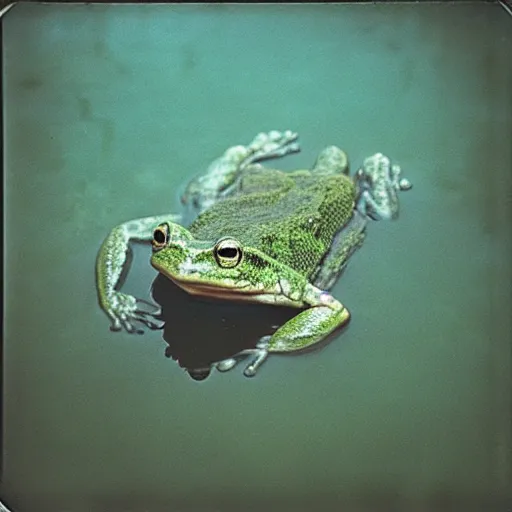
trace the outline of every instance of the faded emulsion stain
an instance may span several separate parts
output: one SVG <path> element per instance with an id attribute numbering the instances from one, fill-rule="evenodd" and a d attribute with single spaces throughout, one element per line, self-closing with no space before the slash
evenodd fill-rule
<path id="1" fill-rule="evenodd" d="M 44 82 L 43 81 L 40 77 L 36 76 L 28 76 L 18 82 L 18 85 L 23 89 L 29 91 L 33 91 L 37 90 L 41 87 L 42 87 Z"/>
<path id="2" fill-rule="evenodd" d="M 472 156 L 473 165 L 468 170 L 471 174 L 471 179 L 478 187 L 482 201 L 481 210 L 481 218 L 483 233 L 500 237 L 509 231 L 512 211 L 512 173 L 503 173 L 503 167 L 510 167 L 510 159 L 512 151 L 512 107 L 510 91 L 512 90 L 512 70 L 510 66 L 510 54 L 503 59 L 503 52 L 498 51 L 503 41 L 495 35 L 491 45 L 487 45 L 474 60 L 476 75 L 480 77 L 479 86 L 479 101 L 488 106 L 483 124 L 478 126 L 479 136 L 475 138 L 474 152 Z M 509 31 L 509 39 L 512 40 L 512 33 Z M 498 111 L 502 115 L 495 115 Z"/>
<path id="3" fill-rule="evenodd" d="M 93 53 L 96 58 L 101 59 L 106 57 L 107 55 L 107 46 L 105 42 L 101 40 L 94 42 L 93 47 Z"/>
<path id="4" fill-rule="evenodd" d="M 199 61 L 196 49 L 195 49 L 191 43 L 187 43 L 182 46 L 181 53 L 181 67 L 183 74 L 187 74 L 195 70 L 197 66 Z"/>
<path id="5" fill-rule="evenodd" d="M 33 181 L 35 185 L 39 178 L 43 180 L 52 175 L 57 175 L 66 167 L 66 162 L 61 144 L 58 137 L 54 137 L 50 131 L 46 129 L 44 123 L 39 124 L 31 123 L 21 123 L 14 127 L 6 134 L 10 150 L 19 154 L 23 155 L 22 164 L 24 169 L 37 168 Z M 27 144 L 30 144 L 30 151 L 27 151 Z"/>
<path id="6" fill-rule="evenodd" d="M 88 98 L 80 97 L 78 99 L 78 105 L 79 119 L 82 121 L 91 121 L 92 119 L 92 108 L 90 100 Z"/>
<path id="7" fill-rule="evenodd" d="M 404 56 L 402 65 L 401 70 L 401 85 L 402 93 L 406 94 L 410 92 L 416 82 L 416 78 L 417 62 L 413 57 L 409 56 Z"/>
<path id="8" fill-rule="evenodd" d="M 101 142 L 100 152 L 102 156 L 108 156 L 111 152 L 112 145 L 115 137 L 115 125 L 112 120 L 94 114 L 92 105 L 90 100 L 82 95 L 77 98 L 77 105 L 79 120 L 86 123 L 91 123 L 96 126 L 100 130 Z"/>
<path id="9" fill-rule="evenodd" d="M 359 31 L 366 39 L 375 39 L 379 42 L 375 45 L 385 50 L 390 54 L 390 62 L 395 62 L 399 64 L 398 70 L 401 82 L 401 92 L 405 94 L 409 93 L 413 88 L 416 83 L 417 68 L 418 62 L 414 55 L 411 55 L 411 48 L 400 29 L 400 21 L 391 31 L 388 22 L 389 9 L 393 9 L 397 14 L 397 18 L 409 14 L 404 10 L 402 15 L 402 6 L 398 4 L 382 6 L 374 3 L 372 6 L 366 6 L 358 13 L 359 17 L 357 25 Z M 367 16 L 367 9 L 372 9 L 372 16 Z"/>
<path id="10" fill-rule="evenodd" d="M 92 53 L 96 59 L 100 60 L 105 62 L 121 76 L 129 76 L 131 73 L 129 66 L 121 62 L 115 58 L 109 48 L 107 43 L 104 40 L 100 39 L 93 43 L 92 48 Z"/>
<path id="11" fill-rule="evenodd" d="M 512 108 L 509 91 L 512 86 L 512 76 L 509 57 L 499 49 L 503 44 L 499 29 L 488 37 L 487 43 L 483 48 L 480 39 L 472 36 L 481 29 L 481 24 L 496 25 L 495 10 L 490 4 L 485 10 L 475 8 L 475 13 L 464 18 L 438 17 L 432 34 L 439 45 L 438 62 L 440 74 L 450 76 L 457 73 L 471 77 L 464 85 L 469 91 L 463 92 L 473 104 L 475 124 L 466 128 L 457 125 L 453 127 L 467 130 L 473 142 L 468 153 L 460 156 L 464 164 L 463 173 L 458 176 L 441 166 L 435 174 L 434 179 L 437 186 L 458 195 L 457 207 L 461 213 L 476 219 L 478 223 L 475 227 L 481 234 L 500 238 L 509 227 L 512 204 L 512 175 L 500 172 L 510 159 L 510 141 L 512 137 Z M 444 47 L 457 50 L 449 52 L 443 51 Z M 470 60 L 464 59 L 464 55 L 472 55 Z M 454 131 L 454 138 L 461 135 Z M 457 55 L 459 60 L 454 60 L 453 55 Z M 502 112 L 501 117 L 495 113 Z"/>

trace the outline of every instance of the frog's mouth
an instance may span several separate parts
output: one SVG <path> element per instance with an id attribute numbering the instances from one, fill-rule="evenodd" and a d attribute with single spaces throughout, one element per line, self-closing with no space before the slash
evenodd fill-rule
<path id="1" fill-rule="evenodd" d="M 152 260 L 151 263 L 153 267 L 179 287 L 191 295 L 201 297 L 205 297 L 215 299 L 254 303 L 278 305 L 303 308 L 306 305 L 301 301 L 293 300 L 285 295 L 282 288 L 278 285 L 271 289 L 259 288 L 253 286 L 250 282 L 241 280 L 238 281 L 225 279 L 220 283 L 212 283 L 204 279 L 199 279 L 191 274 L 183 276 L 183 269 L 179 276 L 175 274 L 166 266 L 160 265 L 158 261 Z"/>
<path id="2" fill-rule="evenodd" d="M 204 297 L 215 299 L 265 304 L 281 305 L 292 307 L 304 307 L 303 302 L 299 303 L 290 299 L 281 293 L 251 288 L 249 284 L 242 286 L 226 283 L 222 286 L 193 281 L 179 280 L 172 276 L 168 276 L 171 281 L 188 293 L 195 296 Z"/>
<path id="3" fill-rule="evenodd" d="M 179 280 L 172 278 L 173 282 L 188 293 L 194 295 L 225 298 L 228 297 L 237 297 L 249 294 L 249 295 L 254 294 L 259 292 L 247 290 L 247 289 L 226 285 L 221 286 L 217 285 L 211 285 L 203 283 Z"/>

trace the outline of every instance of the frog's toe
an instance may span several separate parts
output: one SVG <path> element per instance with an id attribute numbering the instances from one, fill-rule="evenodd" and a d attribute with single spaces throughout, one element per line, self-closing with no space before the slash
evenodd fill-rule
<path id="1" fill-rule="evenodd" d="M 283 144 L 269 143 L 269 144 L 254 152 L 251 158 L 250 162 L 257 162 L 276 158 L 280 158 L 289 154 L 294 153 L 300 152 L 300 147 L 298 143 L 291 143 Z"/>
<path id="2" fill-rule="evenodd" d="M 144 333 L 143 329 L 135 327 L 131 322 L 127 321 L 124 322 L 125 329 L 128 333 L 132 334 L 136 334 L 140 335 L 144 334 Z"/>
<path id="3" fill-rule="evenodd" d="M 243 373 L 247 377 L 252 377 L 256 375 L 257 371 L 267 358 L 268 356 L 268 343 L 271 337 L 272 336 L 264 336 L 258 342 L 255 349 L 251 349 L 247 352 L 256 357 L 252 361 L 245 369 Z"/>
<path id="4" fill-rule="evenodd" d="M 270 143 L 276 143 L 281 144 L 293 141 L 298 138 L 298 134 L 290 130 L 286 130 L 283 132 L 276 130 L 272 130 L 266 133 L 264 132 L 259 133 L 250 144 L 250 149 L 255 150 L 263 148 L 266 145 Z"/>
<path id="5" fill-rule="evenodd" d="M 408 179 L 401 177 L 402 174 L 402 170 L 400 166 L 396 164 L 392 164 L 391 169 L 392 181 L 395 188 L 400 191 L 406 191 L 412 189 L 412 183 Z"/>
<path id="6" fill-rule="evenodd" d="M 413 185 L 412 184 L 409 180 L 405 178 L 401 178 L 399 182 L 399 189 L 403 191 L 406 191 L 411 189 Z"/>
<path id="7" fill-rule="evenodd" d="M 298 138 L 298 133 L 287 130 L 281 132 L 274 130 L 267 134 L 267 139 L 266 143 L 261 145 L 262 149 L 266 148 L 267 149 L 275 149 L 286 146 L 292 145 Z"/>
<path id="8" fill-rule="evenodd" d="M 271 337 L 270 335 L 261 338 L 256 345 L 256 348 L 245 349 L 235 355 L 234 357 L 225 359 L 217 363 L 216 367 L 218 371 L 225 372 L 231 370 L 238 362 L 242 358 L 248 356 L 253 356 L 251 363 L 246 367 L 243 373 L 247 377 L 252 377 L 256 374 L 258 369 L 268 356 L 268 344 Z"/>
<path id="9" fill-rule="evenodd" d="M 284 132 L 281 132 L 277 130 L 273 130 L 266 134 L 268 139 L 271 141 L 278 141 L 285 136 L 286 133 L 289 132 L 288 130 Z"/>
<path id="10" fill-rule="evenodd" d="M 254 377 L 256 374 L 257 369 L 254 365 L 250 364 L 252 365 L 248 365 L 244 371 L 244 376 L 248 377 L 249 378 Z"/>
<path id="11" fill-rule="evenodd" d="M 142 299 L 136 299 L 136 308 L 132 314 L 132 319 L 141 323 L 153 330 L 157 330 L 162 329 L 165 323 L 159 318 L 162 313 L 162 308 L 159 306 L 149 301 Z"/>
<path id="12" fill-rule="evenodd" d="M 129 333 L 143 334 L 143 329 L 136 325 L 140 323 L 151 329 L 161 329 L 164 323 L 157 318 L 161 313 L 161 307 L 143 299 L 138 299 L 128 294 L 117 293 L 112 301 L 111 307 L 107 312 L 111 320 L 111 331 L 118 331 L 124 330 Z"/>
<path id="13" fill-rule="evenodd" d="M 117 331 L 124 330 L 129 333 L 135 333 L 137 330 L 130 320 L 132 318 L 124 313 L 120 313 L 117 317 L 117 322 L 111 326 L 111 330 Z"/>
<path id="14" fill-rule="evenodd" d="M 125 331 L 131 334 L 137 334 L 141 335 L 144 334 L 144 329 L 135 325 L 138 323 L 142 324 L 152 330 L 157 330 L 163 328 L 164 322 L 156 322 L 145 317 L 144 315 L 134 314 L 129 317 L 123 318 L 121 322 L 123 327 Z"/>
<path id="15" fill-rule="evenodd" d="M 250 145 L 249 148 L 252 154 L 250 161 L 255 162 L 268 159 L 281 157 L 291 153 L 299 152 L 300 148 L 296 141 L 298 137 L 298 134 L 289 130 L 282 132 L 274 130 L 267 133 L 261 133 L 257 135 Z"/>
<path id="16" fill-rule="evenodd" d="M 153 316 L 157 316 L 162 314 L 162 308 L 158 305 L 150 301 L 143 299 L 136 299 L 136 307 L 135 311 L 138 313 L 147 314 Z M 150 308 L 146 309 L 141 308 L 141 304 L 142 305 Z"/>
<path id="17" fill-rule="evenodd" d="M 116 332 L 121 331 L 123 327 L 120 320 L 117 317 L 111 316 L 111 323 L 110 330 Z"/>
<path id="18" fill-rule="evenodd" d="M 137 315 L 134 319 L 143 324 L 152 330 L 159 330 L 163 328 L 165 324 L 164 320 L 156 321 L 150 319 L 145 316 L 141 315 Z"/>
<path id="19" fill-rule="evenodd" d="M 131 313 L 130 318 L 131 322 L 138 322 L 144 325 L 152 330 L 157 330 L 162 329 L 165 324 L 165 322 L 159 318 L 159 313 L 161 313 L 161 308 L 158 308 L 158 312 L 150 312 L 143 310 L 137 309 Z"/>
<path id="20" fill-rule="evenodd" d="M 226 372 L 232 369 L 237 363 L 237 359 L 233 358 L 228 358 L 217 363 L 216 366 L 217 370 L 222 372 Z"/>
<path id="21" fill-rule="evenodd" d="M 298 138 L 298 133 L 294 132 L 290 130 L 286 130 L 282 132 L 275 130 L 273 130 L 268 133 L 268 139 L 273 142 L 284 143 L 292 142 Z"/>
<path id="22" fill-rule="evenodd" d="M 268 357 L 268 351 L 265 349 L 254 349 L 253 354 L 256 355 L 255 359 L 246 367 L 243 373 L 247 377 L 251 377 L 255 376 L 259 368 Z"/>
<path id="23" fill-rule="evenodd" d="M 114 332 L 118 332 L 122 330 L 125 328 L 124 323 L 122 316 L 116 309 L 112 308 L 108 309 L 106 312 L 111 322 L 110 329 L 110 330 Z"/>

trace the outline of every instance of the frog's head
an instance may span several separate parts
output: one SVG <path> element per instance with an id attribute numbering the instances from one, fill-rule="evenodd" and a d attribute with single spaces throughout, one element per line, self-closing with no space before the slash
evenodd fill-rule
<path id="1" fill-rule="evenodd" d="M 301 306 L 302 290 L 306 283 L 305 279 L 298 273 L 255 248 L 244 246 L 234 238 L 225 237 L 213 242 L 197 241 L 188 230 L 177 224 L 164 223 L 155 228 L 153 240 L 153 253 L 151 259 L 152 266 L 190 294 L 231 300 Z"/>

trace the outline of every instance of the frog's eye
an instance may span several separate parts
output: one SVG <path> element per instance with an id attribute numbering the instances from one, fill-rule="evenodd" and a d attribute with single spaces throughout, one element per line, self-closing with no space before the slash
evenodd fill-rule
<path id="1" fill-rule="evenodd" d="M 163 224 L 158 226 L 155 230 L 153 234 L 153 239 L 152 244 L 154 249 L 159 249 L 163 247 L 167 244 L 169 237 L 169 228 L 167 224 Z"/>
<path id="2" fill-rule="evenodd" d="M 242 248 L 238 241 L 229 238 L 218 240 L 214 248 L 214 256 L 219 266 L 223 268 L 234 268 L 242 261 L 243 253 Z"/>

